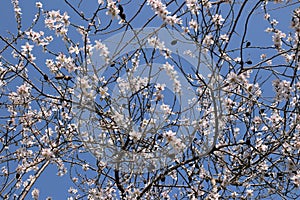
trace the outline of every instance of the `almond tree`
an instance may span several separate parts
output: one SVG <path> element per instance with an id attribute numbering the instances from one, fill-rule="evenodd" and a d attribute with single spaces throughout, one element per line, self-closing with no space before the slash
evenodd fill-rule
<path id="1" fill-rule="evenodd" d="M 8 30 L 1 31 L 0 42 L 1 127 L 0 132 L 0 198 L 5 199 L 39 199 L 46 189 L 39 186 L 38 181 L 46 169 L 51 166 L 57 166 L 57 173 L 52 175 L 69 177 L 68 199 L 262 199 L 267 198 L 298 199 L 300 182 L 299 157 L 300 140 L 299 65 L 300 10 L 298 1 L 286 0 L 268 1 L 204 0 L 166 1 L 156 0 L 134 1 L 67 1 L 59 1 L 64 6 L 59 10 L 53 9 L 54 4 L 47 2 L 34 2 L 35 7 L 30 10 L 36 14 L 32 18 L 22 1 L 12 0 L 9 7 L 14 13 L 14 19 L 7 19 L 15 25 Z"/>

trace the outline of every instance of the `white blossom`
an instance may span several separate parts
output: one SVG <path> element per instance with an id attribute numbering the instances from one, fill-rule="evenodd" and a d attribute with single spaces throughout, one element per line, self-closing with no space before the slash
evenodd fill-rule
<path id="1" fill-rule="evenodd" d="M 32 197 L 34 200 L 38 200 L 39 198 L 39 190 L 36 188 L 35 187 L 31 193 Z"/>

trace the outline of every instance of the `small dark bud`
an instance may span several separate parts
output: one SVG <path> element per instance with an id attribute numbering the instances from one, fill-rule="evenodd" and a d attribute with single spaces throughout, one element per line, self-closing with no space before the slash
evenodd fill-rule
<path id="1" fill-rule="evenodd" d="M 259 112 L 261 114 L 263 114 L 265 111 L 265 109 L 260 109 Z"/>
<path id="2" fill-rule="evenodd" d="M 177 40 L 173 40 L 171 43 L 171 45 L 176 45 L 177 44 Z"/>
<path id="3" fill-rule="evenodd" d="M 279 172 L 277 174 L 279 180 L 282 180 L 283 178 L 283 173 Z"/>
<path id="4" fill-rule="evenodd" d="M 49 79 L 47 75 L 45 73 L 43 76 L 44 80 L 48 81 Z"/>
<path id="5" fill-rule="evenodd" d="M 250 139 L 248 138 L 245 143 L 245 144 L 250 145 L 251 143 Z"/>
<path id="6" fill-rule="evenodd" d="M 253 63 L 251 62 L 253 61 L 250 60 L 246 61 L 246 63 L 247 64 L 251 65 Z"/>
<path id="7" fill-rule="evenodd" d="M 246 48 L 247 47 L 251 46 L 251 42 L 247 42 L 246 44 Z"/>
<path id="8" fill-rule="evenodd" d="M 20 174 L 18 173 L 15 175 L 16 179 L 19 179 L 20 178 Z"/>
<path id="9" fill-rule="evenodd" d="M 159 140 L 163 138 L 163 136 L 162 135 L 158 135 L 157 139 Z"/>
<path id="10" fill-rule="evenodd" d="M 175 154 L 168 154 L 168 157 L 172 159 L 175 159 L 176 155 L 175 157 Z"/>
<path id="11" fill-rule="evenodd" d="M 123 13 L 121 13 L 120 16 L 121 19 L 124 20 L 126 19 L 126 15 Z"/>

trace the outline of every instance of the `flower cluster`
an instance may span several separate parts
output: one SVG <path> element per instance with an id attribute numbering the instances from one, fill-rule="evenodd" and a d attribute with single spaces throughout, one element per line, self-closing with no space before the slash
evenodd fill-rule
<path id="1" fill-rule="evenodd" d="M 40 9 L 42 9 L 43 5 L 41 2 L 36 2 L 36 7 Z"/>
<path id="2" fill-rule="evenodd" d="M 65 12 L 62 14 L 61 15 L 59 10 L 54 10 L 46 12 L 46 18 L 44 22 L 46 26 L 47 27 L 51 30 L 55 30 L 56 35 L 61 36 L 63 36 L 67 35 L 68 29 L 69 24 L 70 24 L 69 18 L 70 18 L 68 14 Z"/>
<path id="3" fill-rule="evenodd" d="M 34 188 L 31 194 L 32 194 L 32 198 L 35 200 L 38 200 L 39 198 L 39 190 L 36 188 Z"/>
<path id="4" fill-rule="evenodd" d="M 227 43 L 229 40 L 229 38 L 227 34 L 224 34 L 220 35 L 220 40 L 222 40 Z"/>
<path id="5" fill-rule="evenodd" d="M 21 52 L 23 56 L 27 56 L 29 60 L 34 61 L 36 59 L 31 52 L 32 51 L 34 46 L 29 44 L 27 41 L 26 44 L 21 46 Z"/>
<path id="6" fill-rule="evenodd" d="M 159 101 L 163 99 L 164 97 L 163 93 L 162 95 L 162 91 L 166 90 L 165 89 L 165 86 L 167 85 L 164 84 L 156 83 L 155 88 L 156 90 L 154 94 L 155 94 L 155 101 Z"/>
<path id="7" fill-rule="evenodd" d="M 71 45 L 69 48 L 69 53 L 71 54 L 76 53 L 74 54 L 78 55 L 80 51 L 80 49 L 77 44 L 76 46 Z"/>
<path id="8" fill-rule="evenodd" d="M 9 95 L 9 97 L 10 101 L 17 105 L 19 105 L 25 103 L 27 104 L 30 96 L 31 86 L 26 83 L 25 83 L 22 85 L 17 87 L 17 92 L 11 92 Z"/>
<path id="9" fill-rule="evenodd" d="M 210 34 L 207 35 L 206 34 L 203 40 L 203 44 L 205 48 L 204 51 L 204 52 L 208 52 L 208 48 L 212 45 L 214 44 L 213 36 Z"/>
<path id="10" fill-rule="evenodd" d="M 135 53 L 133 58 L 131 59 L 132 65 L 132 69 L 130 69 L 130 71 L 135 72 L 138 66 L 139 66 L 140 58 L 139 60 L 140 52 L 136 52 L 138 53 Z"/>
<path id="11" fill-rule="evenodd" d="M 113 18 L 119 16 L 117 15 L 121 12 L 120 11 L 116 5 L 116 2 L 112 1 L 113 0 L 108 0 L 107 7 L 108 11 L 106 13 L 107 15 L 111 15 Z"/>
<path id="12" fill-rule="evenodd" d="M 276 97 L 275 98 L 277 101 L 281 101 L 289 99 L 293 90 L 292 86 L 291 88 L 291 83 L 289 81 L 276 79 L 276 80 L 273 81 L 273 86 L 276 93 Z"/>
<path id="13" fill-rule="evenodd" d="M 298 170 L 297 174 L 292 176 L 291 179 L 296 186 L 299 187 L 300 187 L 300 174 Z"/>
<path id="14" fill-rule="evenodd" d="M 196 0 L 186 0 L 186 5 L 193 15 L 194 14 L 198 14 L 200 12 L 198 11 L 200 8 Z"/>
<path id="15" fill-rule="evenodd" d="M 163 135 L 167 142 L 171 144 L 172 146 L 176 151 L 180 151 L 184 149 L 185 148 L 185 144 L 181 141 L 182 140 L 176 137 L 176 133 L 170 130 L 165 132 L 164 131 Z"/>
<path id="16" fill-rule="evenodd" d="M 173 82 L 174 92 L 179 93 L 181 93 L 181 84 L 178 77 L 176 70 L 174 70 L 174 66 L 173 66 L 167 62 L 163 65 L 163 68 L 170 77 L 171 78 Z"/>
<path id="17" fill-rule="evenodd" d="M 172 110 L 169 105 L 163 103 L 160 107 L 161 111 L 163 112 L 164 116 L 167 116 L 172 114 Z"/>
<path id="18" fill-rule="evenodd" d="M 195 30 L 196 32 L 198 28 L 198 25 L 197 20 L 196 22 L 193 18 L 192 20 L 190 20 L 189 24 L 190 28 Z"/>
<path id="19" fill-rule="evenodd" d="M 41 155 L 47 159 L 51 159 L 54 155 L 50 148 L 44 148 L 46 149 L 42 149 L 42 151 Z"/>
<path id="20" fill-rule="evenodd" d="M 202 5 L 208 9 L 212 7 L 212 4 L 210 0 L 201 0 L 200 3 L 201 1 L 201 5 Z"/>
<path id="21" fill-rule="evenodd" d="M 274 46 L 278 49 L 280 49 L 282 45 L 282 38 L 285 38 L 286 36 L 287 35 L 279 30 L 277 30 L 272 37 L 273 43 L 274 41 Z"/>
<path id="22" fill-rule="evenodd" d="M 155 37 L 150 37 L 152 38 L 148 38 L 148 44 L 152 47 L 156 49 L 159 49 L 161 53 L 165 56 L 166 59 L 170 57 L 171 57 L 171 52 L 172 54 L 171 49 L 170 51 L 167 47 L 166 49 L 164 42 L 159 40 L 159 38 Z"/>
<path id="23" fill-rule="evenodd" d="M 99 87 L 99 92 L 102 99 L 107 98 L 105 97 L 109 96 L 109 93 L 106 91 L 108 91 L 108 87 Z"/>
<path id="24" fill-rule="evenodd" d="M 110 60 L 109 55 L 109 51 L 106 45 L 104 44 L 99 40 L 94 42 L 96 43 L 93 47 L 94 49 L 95 47 L 95 49 L 100 51 L 100 56 L 104 57 L 106 63 L 109 63 Z"/>
<path id="25" fill-rule="evenodd" d="M 19 0 L 14 0 L 10 1 L 12 2 L 14 8 L 15 16 L 16 20 L 18 24 L 18 29 L 22 28 L 21 27 L 21 16 L 22 14 L 21 9 L 19 5 Z"/>
<path id="26" fill-rule="evenodd" d="M 78 77 L 77 80 L 77 87 L 82 91 L 82 95 L 84 95 L 80 98 L 86 98 L 85 100 L 89 101 L 94 99 L 95 98 L 94 94 L 95 92 L 92 88 L 92 86 L 90 82 L 90 78 L 89 80 L 88 76 L 83 76 L 85 77 Z"/>
<path id="27" fill-rule="evenodd" d="M 212 16 L 212 21 L 214 22 L 215 26 L 221 26 L 222 25 L 224 20 L 222 16 L 223 15 L 217 14 L 216 14 Z"/>
<path id="28" fill-rule="evenodd" d="M 228 88 L 235 89 L 236 89 L 236 87 L 244 86 L 244 88 L 248 88 L 248 92 L 249 91 L 253 90 L 247 85 L 249 84 L 247 79 L 249 78 L 251 71 L 247 71 L 247 72 L 239 74 L 233 73 L 235 72 L 230 72 L 227 76 L 226 81 L 229 85 Z"/>
<path id="29" fill-rule="evenodd" d="M 25 32 L 26 36 L 27 34 L 28 39 L 29 39 L 36 43 L 37 45 L 45 47 L 46 46 L 53 40 L 53 37 L 51 36 L 44 37 L 44 32 L 42 31 L 36 32 L 31 29 L 30 30 Z"/>
<path id="30" fill-rule="evenodd" d="M 172 25 L 172 26 L 176 24 L 182 24 L 182 20 L 179 18 L 177 18 L 177 15 L 172 15 L 174 16 L 168 15 L 171 14 L 167 9 L 165 5 L 159 0 L 147 0 L 148 5 L 150 5 L 157 15 L 161 17 L 165 23 L 166 22 L 168 24 Z"/>
<path id="31" fill-rule="evenodd" d="M 120 77 L 117 80 L 118 85 L 119 89 L 119 90 L 122 94 L 126 96 L 125 94 L 131 95 L 136 92 L 143 88 L 144 87 L 148 84 L 148 78 L 146 77 L 132 77 L 129 75 L 127 80 Z"/>
<path id="32" fill-rule="evenodd" d="M 56 61 L 54 61 L 51 59 L 46 59 L 46 65 L 50 70 L 53 73 L 57 73 L 59 72 L 61 68 L 63 68 L 67 69 L 69 73 L 74 72 L 77 68 L 72 57 L 67 57 L 65 54 L 61 53 L 56 57 Z"/>

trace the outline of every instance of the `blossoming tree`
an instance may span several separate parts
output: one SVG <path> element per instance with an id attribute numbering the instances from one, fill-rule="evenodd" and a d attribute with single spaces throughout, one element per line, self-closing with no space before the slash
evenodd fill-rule
<path id="1" fill-rule="evenodd" d="M 49 168 L 55 166 L 58 172 L 48 175 L 67 177 L 69 186 L 64 194 L 47 194 L 48 198 L 66 196 L 70 199 L 258 199 L 270 198 L 297 199 L 300 195 L 300 160 L 299 156 L 300 140 L 300 97 L 299 62 L 300 14 L 299 1 L 287 0 L 268 1 L 206 0 L 165 1 L 157 0 L 131 1 L 120 0 L 76 1 L 38 2 L 28 1 L 28 5 L 23 5 L 23 1 L 13 0 L 5 6 L 13 12 L 6 30 L 0 31 L 0 83 L 1 87 L 0 100 L 0 195 L 1 199 L 35 199 L 44 198 L 41 176 Z M 63 4 L 62 8 L 56 10 L 56 3 Z"/>

